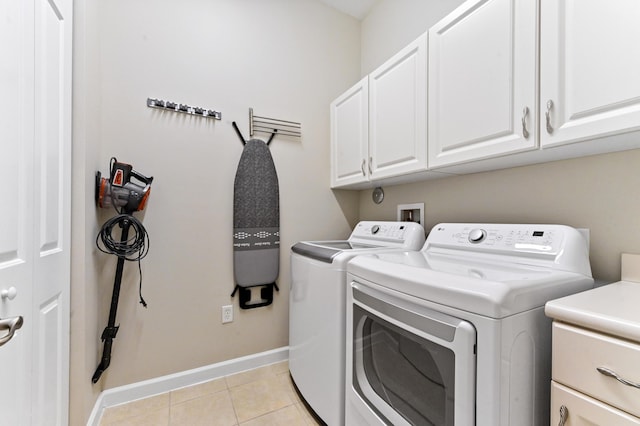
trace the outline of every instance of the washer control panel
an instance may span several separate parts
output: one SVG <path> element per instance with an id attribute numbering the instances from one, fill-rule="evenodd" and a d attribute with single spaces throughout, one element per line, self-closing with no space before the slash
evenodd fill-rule
<path id="1" fill-rule="evenodd" d="M 373 221 L 360 221 L 353 230 L 351 235 L 348 241 L 358 243 L 385 246 L 407 248 L 413 250 L 418 250 L 422 248 L 425 240 L 425 232 L 423 227 L 417 223 L 411 222 Z"/>
<path id="2" fill-rule="evenodd" d="M 408 228 L 406 224 L 402 222 L 360 222 L 354 229 L 352 233 L 352 237 L 375 237 L 380 238 L 403 239 Z"/>

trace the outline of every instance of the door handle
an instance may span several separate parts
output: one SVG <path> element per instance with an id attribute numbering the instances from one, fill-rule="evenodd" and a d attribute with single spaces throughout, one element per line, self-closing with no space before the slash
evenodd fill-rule
<path id="1" fill-rule="evenodd" d="M 0 347 L 6 343 L 14 337 L 15 331 L 21 328 L 23 324 L 23 316 L 18 316 L 16 317 L 8 318 L 4 319 L 0 319 L 0 330 L 8 330 L 8 333 L 0 338 Z"/>

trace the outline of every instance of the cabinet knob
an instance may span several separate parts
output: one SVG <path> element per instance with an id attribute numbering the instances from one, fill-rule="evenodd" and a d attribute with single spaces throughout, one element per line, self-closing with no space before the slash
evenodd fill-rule
<path id="1" fill-rule="evenodd" d="M 373 161 L 372 157 L 369 157 L 369 162 L 368 166 L 369 174 L 372 175 L 372 165 Z"/>
<path id="2" fill-rule="evenodd" d="M 365 165 L 366 161 L 367 160 L 363 159 L 361 165 L 361 171 L 363 176 L 366 176 Z"/>
<path id="3" fill-rule="evenodd" d="M 548 134 L 552 134 L 554 130 L 551 124 L 551 120 L 550 113 L 554 105 L 552 100 L 548 100 L 546 106 L 545 119 L 546 117 L 546 129 Z"/>
<path id="4" fill-rule="evenodd" d="M 6 299 L 13 300 L 17 295 L 17 289 L 13 286 L 8 289 L 4 289 L 0 291 L 0 296 L 2 299 Z"/>
<path id="5" fill-rule="evenodd" d="M 528 139 L 530 134 L 528 130 L 527 131 L 527 126 L 526 121 L 529 113 L 529 109 L 526 105 L 523 110 L 523 114 L 521 122 L 522 122 L 522 126 L 523 138 Z"/>
<path id="6" fill-rule="evenodd" d="M 558 425 L 559 426 L 564 426 L 568 417 L 569 413 L 567 407 L 564 405 L 562 405 L 559 410 L 560 415 L 560 419 Z"/>

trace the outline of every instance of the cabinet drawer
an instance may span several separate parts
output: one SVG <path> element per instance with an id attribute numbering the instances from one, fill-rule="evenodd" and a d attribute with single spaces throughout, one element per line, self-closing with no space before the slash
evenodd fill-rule
<path id="1" fill-rule="evenodd" d="M 635 384 L 640 383 L 640 345 L 619 339 L 560 323 L 553 322 L 553 353 L 552 376 L 553 380 L 577 390 L 636 416 L 640 416 L 640 389 L 621 383 L 614 378 L 605 375 L 597 371 L 597 367 L 604 367 L 616 373 L 620 377 Z"/>
<path id="2" fill-rule="evenodd" d="M 566 420 L 563 426 L 592 426 L 596 425 L 605 426 L 636 426 L 640 425 L 640 419 L 623 412 L 605 404 L 552 381 L 551 390 L 551 412 L 550 425 L 560 425 L 560 408 L 564 405 L 566 409 Z"/>

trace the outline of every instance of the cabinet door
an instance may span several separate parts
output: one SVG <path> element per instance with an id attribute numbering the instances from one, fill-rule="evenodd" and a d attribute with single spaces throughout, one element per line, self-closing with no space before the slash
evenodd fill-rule
<path id="1" fill-rule="evenodd" d="M 512 0 L 477 0 L 466 2 L 429 30 L 429 85 L 428 108 L 429 168 L 461 163 L 537 148 L 537 130 L 535 125 L 536 97 L 536 66 L 537 2 Z"/>
<path id="2" fill-rule="evenodd" d="M 369 78 L 370 92 L 369 119 L 369 152 L 368 165 L 371 180 L 426 170 L 426 83 L 427 37 L 425 33 L 370 74 Z"/>
<path id="3" fill-rule="evenodd" d="M 368 77 L 366 77 L 359 82 L 331 103 L 330 108 L 331 132 L 331 187 L 334 188 L 368 181 L 367 180 L 366 164 L 368 153 Z"/>
<path id="4" fill-rule="evenodd" d="M 554 321 L 552 328 L 553 332 L 552 348 L 553 356 L 552 378 L 557 382 L 565 384 L 580 392 L 587 394 L 610 405 L 617 407 L 635 416 L 640 416 L 640 390 L 633 386 L 626 385 L 611 377 L 600 372 L 597 368 L 605 368 L 613 372 L 623 379 L 635 383 L 640 383 L 640 372 L 637 367 L 640 359 L 640 344 L 598 333 Z"/>
<path id="5" fill-rule="evenodd" d="M 557 145 L 619 133 L 640 130 L 640 57 L 638 50 L 640 39 L 640 2 L 636 0 L 542 0 L 541 13 L 541 78 L 540 101 L 541 143 L 542 147 Z"/>
<path id="6" fill-rule="evenodd" d="M 560 384 L 552 381 L 551 388 L 551 408 L 550 425 L 575 426 L 591 426 L 598 425 L 607 426 L 611 425 L 620 426 L 640 426 L 640 419 L 627 413 L 617 409 Z M 561 418 L 565 418 L 563 423 Z"/>

